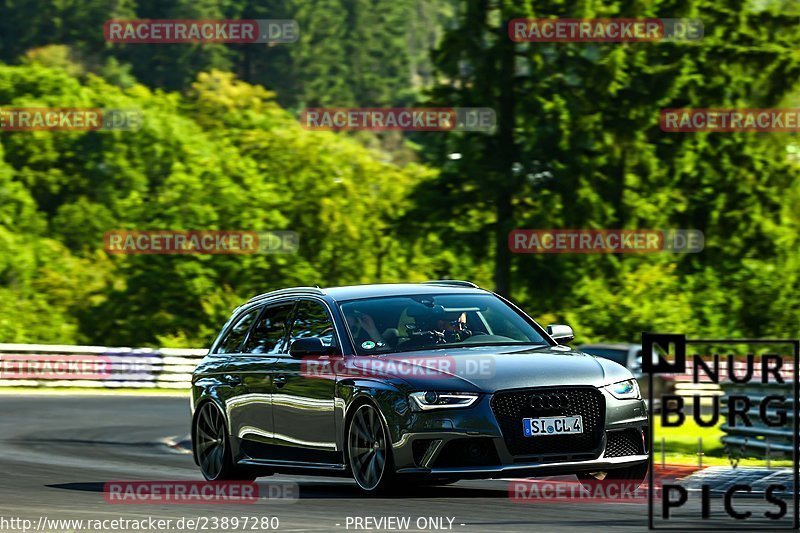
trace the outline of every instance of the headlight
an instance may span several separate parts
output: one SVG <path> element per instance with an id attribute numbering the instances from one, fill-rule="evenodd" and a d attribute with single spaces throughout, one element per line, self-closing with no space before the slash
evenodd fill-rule
<path id="1" fill-rule="evenodd" d="M 412 408 L 417 411 L 424 411 L 436 409 L 469 407 L 477 400 L 479 395 L 477 393 L 445 392 L 426 391 L 424 392 L 415 392 L 410 394 Z"/>
<path id="2" fill-rule="evenodd" d="M 606 386 L 607 390 L 617 399 L 641 399 L 639 387 L 636 379 L 630 379 Z"/>

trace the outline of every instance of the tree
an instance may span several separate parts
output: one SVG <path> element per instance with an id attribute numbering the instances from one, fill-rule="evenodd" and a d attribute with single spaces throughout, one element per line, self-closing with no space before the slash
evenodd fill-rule
<path id="1" fill-rule="evenodd" d="M 792 88 L 799 64 L 793 50 L 799 36 L 795 18 L 772 3 L 753 8 L 729 1 L 656 2 L 645 6 L 613 1 L 586 5 L 562 1 L 489 3 L 483 0 L 464 1 L 457 26 L 448 32 L 434 56 L 439 78 L 429 97 L 430 104 L 493 107 L 499 122 L 490 140 L 475 134 L 458 134 L 426 143 L 428 161 L 443 162 L 451 152 L 462 156 L 446 164 L 436 184 L 418 192 L 410 219 L 422 224 L 442 224 L 479 256 L 489 256 L 494 263 L 494 289 L 528 303 L 534 298 L 538 309 L 559 315 L 590 302 L 593 292 L 580 289 L 590 280 L 602 279 L 609 292 L 625 302 L 626 277 L 652 263 L 677 287 L 698 287 L 711 268 L 718 285 L 698 292 L 690 301 L 699 310 L 705 301 L 717 301 L 715 290 L 731 295 L 733 309 L 744 308 L 743 261 L 767 262 L 787 259 L 780 250 L 782 193 L 796 181 L 797 171 L 786 159 L 786 137 L 746 134 L 676 134 L 659 131 L 659 110 L 672 107 L 764 107 L 778 104 Z M 694 228 L 706 232 L 706 250 L 698 256 L 640 257 L 541 255 L 510 257 L 506 246 L 509 229 L 514 228 Z M 702 42 L 611 43 L 510 43 L 505 24 L 513 18 L 540 17 L 583 18 L 702 16 L 707 32 Z M 719 318 L 705 316 L 698 327 L 720 328 Z M 465 212 L 493 212 L 490 218 L 475 217 L 464 223 Z M 742 329 L 758 325 L 753 316 L 738 317 Z M 763 281 L 768 275 L 765 267 L 747 270 Z M 449 202 L 434 201 L 447 193 Z"/>

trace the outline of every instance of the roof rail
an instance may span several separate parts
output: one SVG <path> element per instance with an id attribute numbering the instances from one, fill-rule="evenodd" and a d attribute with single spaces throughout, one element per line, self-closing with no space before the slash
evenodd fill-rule
<path id="1" fill-rule="evenodd" d="M 472 282 L 463 280 L 432 280 L 428 281 L 422 282 L 422 284 L 436 285 L 443 285 L 463 287 L 476 288 L 480 288 L 478 285 Z"/>
<path id="2" fill-rule="evenodd" d="M 291 288 L 285 288 L 257 295 L 248 300 L 248 303 L 268 298 L 289 294 L 304 294 L 325 295 L 326 293 L 318 287 L 293 287 Z"/>

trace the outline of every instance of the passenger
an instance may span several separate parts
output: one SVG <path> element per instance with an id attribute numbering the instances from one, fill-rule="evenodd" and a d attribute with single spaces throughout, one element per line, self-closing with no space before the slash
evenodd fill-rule
<path id="1" fill-rule="evenodd" d="M 356 346 L 361 347 L 363 343 L 374 342 L 377 347 L 381 347 L 386 345 L 385 340 L 378 331 L 374 321 L 370 315 L 355 310 L 349 313 L 345 313 L 346 320 Z"/>

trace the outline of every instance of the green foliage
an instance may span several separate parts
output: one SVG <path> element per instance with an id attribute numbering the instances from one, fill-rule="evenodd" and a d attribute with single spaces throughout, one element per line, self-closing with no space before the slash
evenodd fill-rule
<path id="1" fill-rule="evenodd" d="M 642 331 L 684 331 L 693 336 L 798 336 L 800 307 L 794 295 L 800 290 L 800 146 L 792 134 L 664 133 L 658 127 L 660 109 L 683 107 L 798 107 L 797 7 L 787 0 L 740 3 L 732 0 L 620 1 L 347 0 L 289 1 L 90 0 L 77 9 L 68 1 L 28 0 L 4 2 L 0 13 L 0 106 L 104 107 L 142 110 L 145 120 L 139 132 L 0 132 L 0 341 L 206 346 L 233 306 L 255 293 L 296 284 L 328 285 L 450 277 L 470 279 L 509 295 L 545 322 L 566 321 L 575 326 L 579 340 L 636 340 Z M 499 122 L 494 133 L 422 133 L 411 135 L 351 135 L 303 130 L 293 114 L 304 106 L 412 106 L 424 89 L 422 105 L 494 108 Z M 109 18 L 296 18 L 301 29 L 299 42 L 289 45 L 114 45 L 103 42 L 102 25 Z M 700 254 L 584 255 L 511 255 L 507 247 L 508 232 L 515 228 L 700 229 L 707 243 Z M 293 230 L 301 236 L 299 253 L 283 255 L 109 256 L 102 251 L 104 231 L 116 229 L 192 229 Z M 694 43 L 512 43 L 503 24 L 515 17 L 701 17 L 706 38 Z"/>
<path id="2" fill-rule="evenodd" d="M 198 73 L 214 69 L 231 70 L 242 80 L 263 85 L 277 91 L 280 103 L 292 109 L 308 106 L 404 105 L 414 101 L 422 84 L 430 80 L 433 69 L 427 51 L 439 38 L 445 18 L 451 13 L 453 0 L 228 0 L 224 1 L 170 0 L 91 0 L 82 2 L 78 10 L 74 3 L 57 0 L 12 1 L 0 5 L 0 61 L 15 62 L 24 56 L 27 50 L 56 45 L 63 58 L 79 63 L 81 69 L 99 74 L 122 87 L 131 87 L 131 75 L 147 86 L 173 90 L 188 90 Z M 272 46 L 204 43 L 173 45 L 113 44 L 104 42 L 103 25 L 109 19 L 295 19 L 301 29 L 298 43 Z M 49 50 L 48 64 L 53 67 L 56 50 Z M 127 66 L 119 72 L 120 64 Z"/>
<path id="3" fill-rule="evenodd" d="M 4 303 L 21 302 L 32 322 L 20 324 L 8 307 L 0 334 L 3 339 L 122 344 L 155 344 L 161 342 L 206 346 L 230 309 L 251 295 L 287 285 L 345 283 L 413 278 L 417 259 L 413 247 L 404 248 L 391 233 L 392 221 L 407 209 L 407 190 L 432 176 L 431 171 L 411 164 L 402 169 L 385 162 L 356 142 L 335 134 L 307 131 L 274 102 L 274 94 L 218 71 L 200 75 L 188 97 L 152 91 L 140 85 L 123 90 L 91 75 L 82 84 L 62 70 L 33 65 L 18 67 L 0 66 L 0 100 L 12 105 L 65 105 L 141 109 L 145 123 L 140 131 L 92 132 L 5 132 L 0 138 L 5 149 L 0 227 L 4 252 L 3 279 Z M 108 256 L 102 251 L 104 231 L 115 229 L 160 229 L 293 230 L 300 235 L 300 249 L 298 254 L 186 256 Z"/>
<path id="4" fill-rule="evenodd" d="M 440 179 L 415 193 L 415 208 L 407 218 L 422 228 L 441 220 L 458 220 L 443 230 L 463 245 L 464 255 L 493 258 L 495 290 L 511 295 L 535 314 L 575 323 L 579 340 L 636 340 L 642 330 L 685 331 L 693 334 L 797 337 L 800 316 L 793 296 L 797 287 L 798 165 L 790 156 L 797 151 L 789 135 L 742 133 L 664 133 L 659 128 L 659 111 L 665 108 L 778 107 L 794 88 L 800 63 L 795 49 L 800 36 L 796 15 L 787 12 L 780 2 L 755 4 L 713 0 L 637 3 L 612 1 L 577 3 L 560 0 L 492 3 L 465 0 L 458 26 L 447 32 L 434 54 L 439 77 L 428 96 L 432 104 L 493 107 L 498 113 L 498 128 L 492 135 L 473 133 L 421 141 L 428 161 L 439 166 L 453 152 L 463 156 L 442 166 Z M 698 229 L 705 233 L 706 248 L 701 254 L 651 256 L 555 255 L 510 255 L 505 246 L 512 228 L 599 228 Z M 701 43 L 509 43 L 504 25 L 507 20 L 528 17 L 700 17 L 707 31 Z M 434 201 L 446 193 L 450 202 Z"/>

